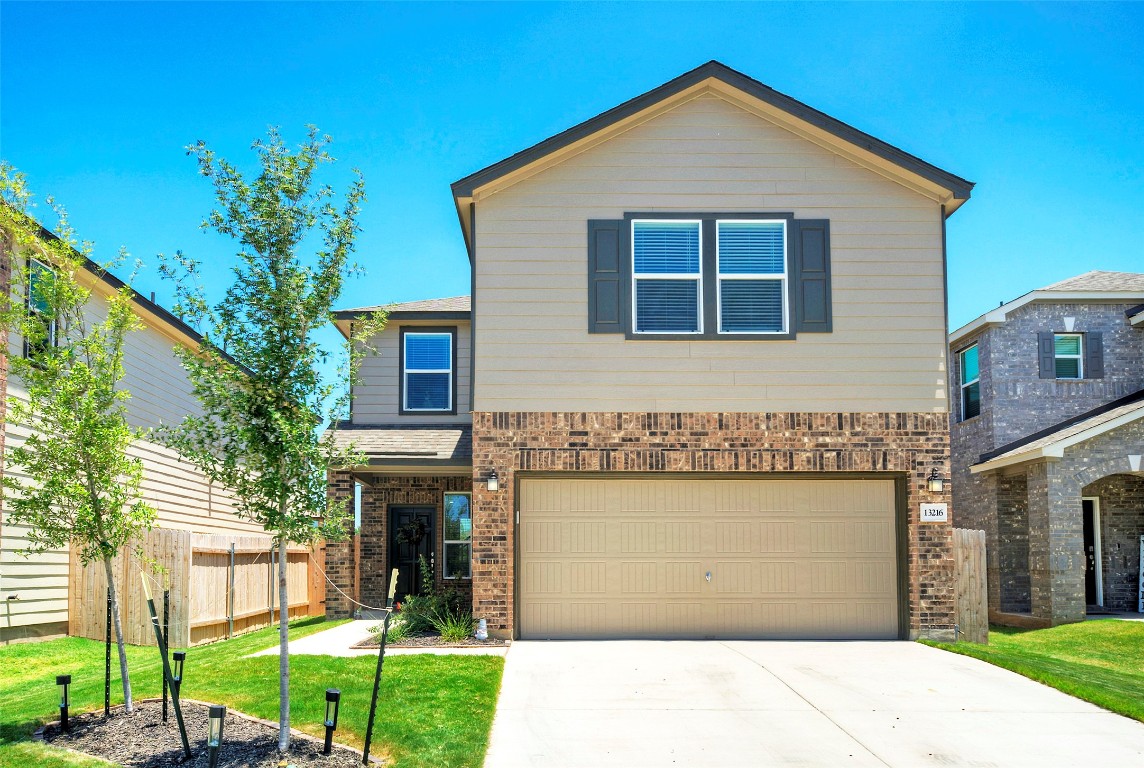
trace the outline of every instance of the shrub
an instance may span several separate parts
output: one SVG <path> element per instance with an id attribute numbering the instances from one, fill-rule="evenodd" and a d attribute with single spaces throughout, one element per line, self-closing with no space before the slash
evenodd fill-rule
<path id="1" fill-rule="evenodd" d="M 400 615 L 405 624 L 409 635 L 437 631 L 435 621 L 440 617 L 458 618 L 463 612 L 463 599 L 460 593 L 451 586 L 443 590 L 437 588 L 429 563 L 424 557 L 419 557 L 419 563 L 421 586 L 421 595 L 407 595 L 403 601 Z"/>
<path id="2" fill-rule="evenodd" d="M 472 615 L 467 612 L 460 612 L 455 614 L 449 613 L 436 616 L 433 622 L 433 627 L 440 635 L 445 642 L 462 642 L 472 636 L 474 631 L 474 623 Z"/>

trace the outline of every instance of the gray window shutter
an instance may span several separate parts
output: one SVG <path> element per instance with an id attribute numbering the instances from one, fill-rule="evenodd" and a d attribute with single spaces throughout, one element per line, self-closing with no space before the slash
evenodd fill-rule
<path id="1" fill-rule="evenodd" d="M 1039 377 L 1043 379 L 1056 379 L 1055 360 L 1055 340 L 1054 333 L 1050 332 L 1038 332 L 1038 339 Z"/>
<path id="2" fill-rule="evenodd" d="M 621 257 L 623 220 L 588 220 L 588 333 L 624 333 L 626 324 L 625 305 L 623 288 L 625 272 Z"/>
<path id="3" fill-rule="evenodd" d="M 1087 332 L 1084 337 L 1084 378 L 1104 378 L 1103 346 L 1103 332 Z"/>
<path id="4" fill-rule="evenodd" d="M 807 333 L 828 333 L 832 331 L 831 282 L 829 234 L 829 220 L 793 220 L 794 252 L 795 263 L 793 293 L 795 316 L 795 331 Z"/>

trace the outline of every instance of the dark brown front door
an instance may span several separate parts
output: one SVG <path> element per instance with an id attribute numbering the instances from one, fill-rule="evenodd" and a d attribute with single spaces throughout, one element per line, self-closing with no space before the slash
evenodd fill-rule
<path id="1" fill-rule="evenodd" d="M 432 568 L 435 555 L 434 544 L 435 540 L 434 519 L 437 511 L 432 507 L 390 507 L 390 566 L 399 570 L 396 598 L 401 601 L 407 595 L 420 593 L 421 580 L 418 565 L 418 558 L 423 556 Z"/>
<path id="2" fill-rule="evenodd" d="M 1088 605 L 1094 606 L 1099 604 L 1096 574 L 1096 559 L 1098 555 L 1096 549 L 1094 504 L 1091 499 L 1082 500 L 1084 550 L 1085 556 L 1085 581 L 1086 601 Z"/>

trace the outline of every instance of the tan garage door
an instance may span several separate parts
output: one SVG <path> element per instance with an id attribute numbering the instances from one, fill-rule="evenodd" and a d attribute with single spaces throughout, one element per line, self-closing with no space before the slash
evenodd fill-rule
<path id="1" fill-rule="evenodd" d="M 898 562 L 895 529 L 895 494 L 892 480 L 523 479 L 519 485 L 518 618 L 522 638 L 894 638 L 898 636 Z"/>

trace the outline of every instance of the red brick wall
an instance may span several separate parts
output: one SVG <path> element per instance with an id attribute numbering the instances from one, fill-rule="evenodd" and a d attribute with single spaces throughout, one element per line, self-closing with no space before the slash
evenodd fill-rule
<path id="1" fill-rule="evenodd" d="M 954 621 L 952 538 L 950 524 L 918 524 L 919 504 L 927 502 L 949 502 L 948 482 L 944 495 L 929 494 L 925 480 L 933 467 L 949 479 L 949 426 L 947 414 L 923 413 L 554 413 L 482 412 L 473 414 L 474 518 L 473 615 L 487 619 L 490 629 L 506 636 L 513 632 L 513 543 L 514 477 L 517 471 L 712 472 L 892 472 L 907 475 L 908 535 L 907 567 L 910 636 L 952 638 Z M 489 493 L 483 480 L 494 467 L 500 478 L 500 491 Z"/>

